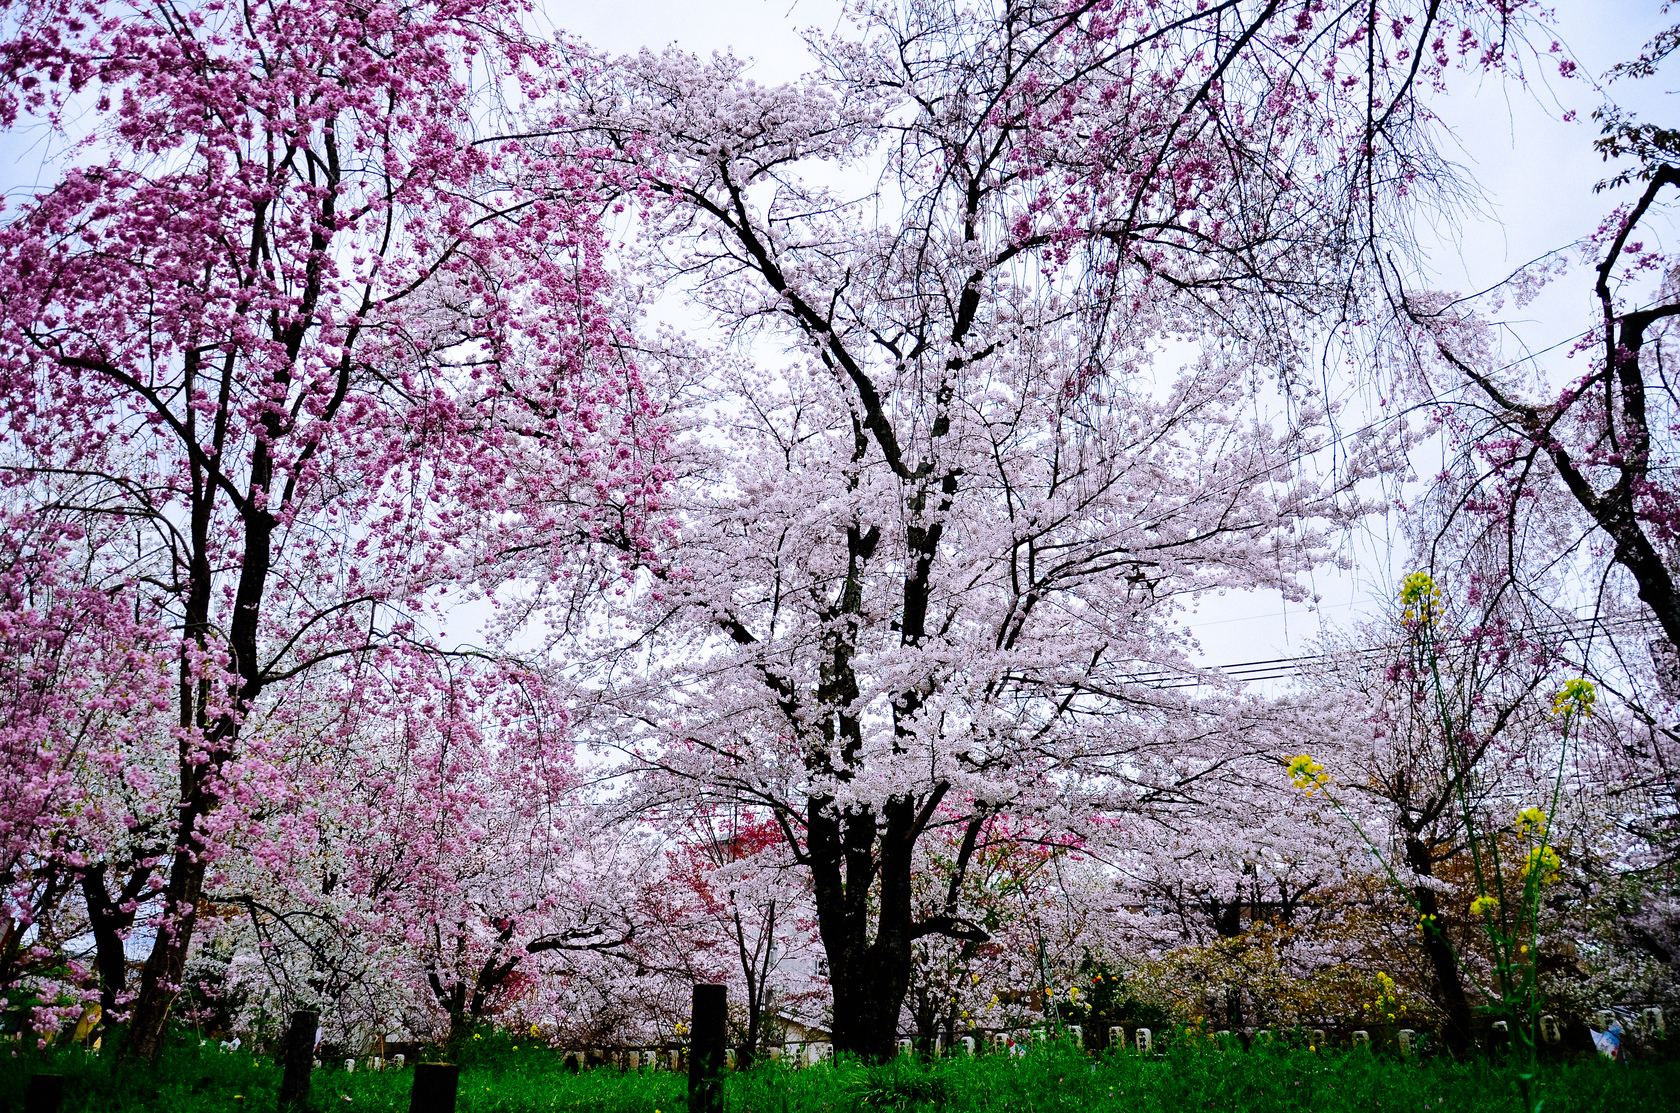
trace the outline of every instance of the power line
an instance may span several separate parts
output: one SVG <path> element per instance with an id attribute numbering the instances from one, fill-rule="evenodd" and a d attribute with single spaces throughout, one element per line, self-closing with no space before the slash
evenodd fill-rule
<path id="1" fill-rule="evenodd" d="M 1373 646 L 1344 651 L 1300 655 L 1211 666 L 1191 672 L 1184 670 L 1162 669 L 1147 670 L 1132 674 L 1128 678 L 1133 684 L 1160 689 L 1199 687 L 1204 683 L 1203 674 L 1212 673 L 1239 684 L 1296 678 L 1304 674 L 1310 666 L 1337 659 L 1362 659 L 1390 654 L 1404 647 L 1398 643 Z M 1599 631 L 1654 625 L 1654 620 L 1647 618 L 1624 618 L 1608 621 L 1596 620 L 1561 621 L 1533 628 L 1535 633 L 1568 632 L 1585 624 Z M 1578 634 L 1569 640 L 1578 640 Z"/>

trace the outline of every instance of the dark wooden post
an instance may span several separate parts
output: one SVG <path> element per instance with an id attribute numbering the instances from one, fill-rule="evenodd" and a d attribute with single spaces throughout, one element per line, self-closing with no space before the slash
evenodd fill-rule
<path id="1" fill-rule="evenodd" d="M 459 1069 L 458 1065 L 443 1063 L 418 1063 L 416 1067 L 411 1094 L 410 1113 L 455 1113 L 457 1094 Z"/>
<path id="2" fill-rule="evenodd" d="M 723 1113 L 724 1107 L 721 1077 L 725 1058 L 727 990 L 725 985 L 697 984 L 693 987 L 688 1084 L 688 1113 Z"/>
<path id="3" fill-rule="evenodd" d="M 293 1012 L 285 1046 L 283 1070 L 278 1106 L 279 1113 L 303 1113 L 307 1109 L 310 1086 L 310 1080 L 319 1016 L 315 1010 L 301 1009 Z"/>
<path id="4" fill-rule="evenodd" d="M 31 1077 L 24 1104 L 24 1113 L 59 1113 L 64 1081 L 63 1076 L 48 1074 L 35 1074 Z"/>

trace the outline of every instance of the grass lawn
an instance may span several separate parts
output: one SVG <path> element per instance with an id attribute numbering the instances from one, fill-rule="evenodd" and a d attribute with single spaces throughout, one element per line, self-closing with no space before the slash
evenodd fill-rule
<path id="1" fill-rule="evenodd" d="M 1304 1111 L 1368 1111 L 1372 1113 L 1519 1110 L 1513 1067 L 1491 1062 L 1402 1061 L 1365 1051 L 1320 1053 L 1277 1046 L 1247 1052 L 1181 1045 L 1152 1060 L 1125 1053 L 1094 1058 L 1061 1044 L 1020 1057 L 945 1058 L 930 1066 L 907 1058 L 876 1068 L 851 1062 L 796 1071 L 774 1064 L 730 1075 L 726 1084 L 728 1113 L 847 1113 L 878 1110 L 960 1113 L 1045 1113 L 1064 1110 L 1157 1113 Z M 20 1109 L 29 1076 L 39 1070 L 67 1075 L 63 1113 L 224 1113 L 275 1110 L 280 1072 L 274 1061 L 186 1041 L 172 1047 L 156 1070 L 129 1068 L 118 1073 L 79 1050 L 0 1058 L 0 1109 Z M 472 1049 L 462 1070 L 458 1113 L 595 1113 L 685 1113 L 686 1079 L 668 1072 L 566 1071 L 555 1051 L 508 1045 Z M 1542 1066 L 1536 1089 L 1548 1113 L 1658 1113 L 1680 1107 L 1680 1062 L 1615 1063 L 1594 1058 Z M 312 1078 L 313 1109 L 407 1112 L 413 1070 L 372 1073 L 322 1069 Z"/>

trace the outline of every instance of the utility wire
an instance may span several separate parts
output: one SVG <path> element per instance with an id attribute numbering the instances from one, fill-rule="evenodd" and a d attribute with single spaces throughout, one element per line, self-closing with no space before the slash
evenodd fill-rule
<path id="1" fill-rule="evenodd" d="M 1396 643 L 1328 653 L 1319 653 L 1210 666 L 1193 673 L 1187 670 L 1157 669 L 1133 673 L 1127 678 L 1134 684 L 1159 689 L 1198 687 L 1204 682 L 1202 674 L 1213 673 L 1240 684 L 1295 678 L 1305 674 L 1311 666 L 1338 659 L 1362 660 L 1391 654 L 1404 646 Z M 1589 625 L 1600 631 L 1654 626 L 1654 620 L 1646 618 L 1623 618 L 1625 619 L 1562 621 L 1535 627 L 1534 633 L 1570 632 L 1577 627 Z"/>

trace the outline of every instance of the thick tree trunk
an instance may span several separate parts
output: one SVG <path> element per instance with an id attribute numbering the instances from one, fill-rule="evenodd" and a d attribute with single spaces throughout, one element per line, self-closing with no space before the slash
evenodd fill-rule
<path id="1" fill-rule="evenodd" d="M 101 863 L 81 874 L 80 882 L 95 944 L 95 965 L 100 981 L 100 1028 L 107 1055 L 119 1051 L 127 1025 L 117 1019 L 127 991 L 127 965 L 124 933 L 134 924 L 135 903 L 152 875 L 154 869 L 143 866 L 133 869 L 117 895 L 113 897 L 107 889 L 108 863 Z"/>
<path id="2" fill-rule="evenodd" d="M 157 935 L 143 970 L 133 1013 L 129 1021 L 123 1051 L 124 1058 L 156 1061 L 165 1047 L 167 1015 L 180 989 L 208 864 L 206 858 L 190 849 L 196 845 L 193 833 L 198 816 L 195 811 L 182 819 L 183 845 L 172 858 L 169 882 L 165 890 L 166 907 Z"/>
<path id="3" fill-rule="evenodd" d="M 1462 1057 L 1471 1046 L 1471 1008 L 1465 990 L 1457 958 L 1444 933 L 1444 928 L 1437 919 L 1439 908 L 1436 890 L 1418 885 L 1414 890 L 1414 897 L 1428 925 L 1423 932 L 1425 949 L 1431 965 L 1438 1002 L 1446 1013 L 1446 1021 L 1441 1033 L 1443 1042 L 1454 1057 Z M 1406 845 L 1408 865 L 1417 876 L 1432 877 L 1433 859 L 1424 843 L 1417 838 L 1409 838 Z"/>
<path id="4" fill-rule="evenodd" d="M 910 983 L 912 944 L 915 927 L 911 897 L 911 838 L 907 802 L 892 802 L 878 858 L 876 852 L 877 818 L 871 809 L 850 810 L 836 817 L 827 801 L 813 801 L 809 815 L 812 865 L 820 933 L 828 960 L 833 999 L 835 1052 L 849 1052 L 869 1061 L 884 1062 L 895 1053 L 899 1018 Z M 877 874 L 880 882 L 878 905 L 872 926 L 870 922 L 869 893 Z"/>

